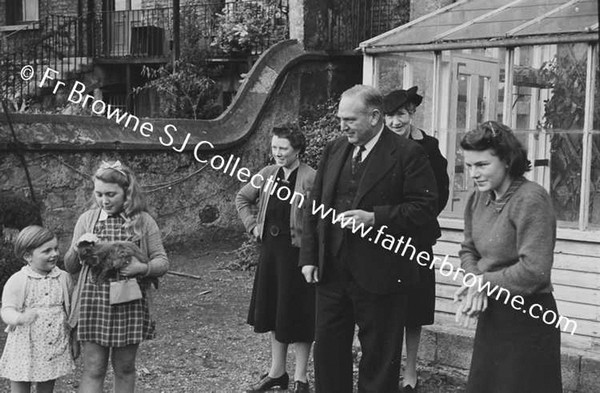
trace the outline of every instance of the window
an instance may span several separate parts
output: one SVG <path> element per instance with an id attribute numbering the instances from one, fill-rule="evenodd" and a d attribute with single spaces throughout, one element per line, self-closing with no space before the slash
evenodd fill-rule
<path id="1" fill-rule="evenodd" d="M 413 120 L 414 124 L 431 135 L 438 131 L 432 129 L 431 113 L 432 109 L 433 72 L 433 55 L 426 53 L 413 53 L 409 55 L 406 54 L 389 56 L 382 56 L 379 60 L 378 74 L 375 82 L 377 87 L 385 94 L 397 89 L 408 89 L 413 86 L 418 86 L 418 94 L 423 95 L 423 101 L 414 115 Z"/>
<path id="2" fill-rule="evenodd" d="M 449 201 L 441 217 L 462 219 L 466 199 L 474 184 L 465 171 L 462 150 L 459 144 L 463 134 L 485 120 L 497 120 L 510 126 L 526 148 L 533 167 L 525 176 L 544 186 L 551 196 L 560 228 L 597 231 L 600 227 L 600 67 L 597 55 L 598 47 L 587 42 L 522 46 L 508 48 L 492 48 L 445 50 L 433 55 L 421 52 L 388 53 L 375 57 L 373 68 L 373 84 L 379 87 L 384 93 L 395 88 L 417 85 L 425 100 L 413 120 L 416 125 L 434 134 L 440 141 L 440 149 L 448 160 L 448 170 L 451 181 Z"/>
<path id="3" fill-rule="evenodd" d="M 600 201 L 598 194 L 599 177 L 597 152 L 599 148 L 597 134 L 597 120 L 590 121 L 586 132 L 585 127 L 586 117 L 598 112 L 599 102 L 594 103 L 593 113 L 586 114 L 586 89 L 593 80 L 593 75 L 587 75 L 589 46 L 585 43 L 565 44 L 515 47 L 511 126 L 515 129 L 528 131 L 533 135 L 529 139 L 529 156 L 534 165 L 531 178 L 544 186 L 551 195 L 560 227 L 584 229 L 597 226 L 599 221 Z M 589 150 L 592 154 L 584 154 L 584 150 Z M 588 193 L 584 199 L 582 193 Z"/>
<path id="4" fill-rule="evenodd" d="M 11 1 L 6 1 L 6 25 L 13 25 L 22 23 L 26 22 L 37 21 L 39 18 L 39 0 L 15 0 Z"/>

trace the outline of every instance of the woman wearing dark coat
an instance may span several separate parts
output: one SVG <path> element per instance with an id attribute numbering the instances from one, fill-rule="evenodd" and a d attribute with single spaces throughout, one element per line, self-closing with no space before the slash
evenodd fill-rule
<path id="1" fill-rule="evenodd" d="M 441 153 L 438 140 L 412 124 L 412 119 L 417 107 L 421 104 L 423 97 L 417 93 L 417 85 L 407 90 L 396 90 L 389 93 L 384 97 L 384 109 L 386 125 L 397 134 L 420 144 L 426 152 L 433 170 L 438 190 L 438 215 L 444 208 L 449 198 L 449 178 L 447 172 L 447 161 Z M 420 281 L 420 287 L 408 295 L 408 310 L 405 330 L 407 359 L 403 377 L 403 392 L 407 393 L 417 391 L 417 378 L 416 363 L 422 325 L 433 325 L 435 308 L 435 271 L 429 267 L 419 265 Z M 441 235 L 437 221 L 434 226 L 436 232 L 432 234 L 426 234 L 420 239 L 416 239 L 423 250 L 432 253 L 432 246 Z"/>
<path id="2" fill-rule="evenodd" d="M 308 393 L 307 367 L 311 345 L 314 339 L 315 309 L 315 287 L 306 282 L 298 266 L 299 250 L 301 243 L 303 210 L 315 177 L 315 170 L 300 161 L 299 157 L 306 145 L 305 137 L 296 126 L 274 127 L 271 143 L 272 154 L 276 164 L 265 167 L 237 193 L 235 204 L 239 215 L 247 231 L 262 243 L 253 289 L 247 321 L 257 333 L 271 332 L 271 367 L 257 382 L 248 388 L 245 392 L 263 392 L 275 388 L 287 390 L 290 378 L 286 371 L 286 360 L 289 344 L 294 344 L 296 358 L 293 393 Z"/>

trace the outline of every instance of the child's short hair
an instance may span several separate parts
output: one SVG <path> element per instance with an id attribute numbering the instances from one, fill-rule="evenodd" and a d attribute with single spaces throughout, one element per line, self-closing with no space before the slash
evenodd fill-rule
<path id="1" fill-rule="evenodd" d="M 55 238 L 55 234 L 51 231 L 43 227 L 35 225 L 31 225 L 20 231 L 15 240 L 14 245 L 14 254 L 20 259 L 24 260 L 24 255 L 28 252 L 30 252 Z"/>

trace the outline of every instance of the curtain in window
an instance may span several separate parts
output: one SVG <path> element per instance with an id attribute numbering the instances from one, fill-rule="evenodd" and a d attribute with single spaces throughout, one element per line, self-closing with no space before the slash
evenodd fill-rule
<path id="1" fill-rule="evenodd" d="M 38 3 L 39 5 L 39 0 L 23 0 L 23 21 L 37 21 L 39 18 L 39 10 Z"/>

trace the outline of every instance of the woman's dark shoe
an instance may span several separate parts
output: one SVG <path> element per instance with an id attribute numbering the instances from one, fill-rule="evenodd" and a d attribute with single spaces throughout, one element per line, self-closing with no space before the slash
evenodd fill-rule
<path id="1" fill-rule="evenodd" d="M 246 391 L 246 393 L 259 392 L 263 392 L 271 390 L 275 388 L 283 390 L 287 390 L 289 383 L 289 375 L 286 373 L 277 378 L 268 377 L 268 373 L 262 375 L 260 380 L 254 384 L 249 387 Z"/>
<path id="2" fill-rule="evenodd" d="M 310 391 L 308 382 L 304 382 L 296 380 L 294 383 L 294 386 L 293 393 L 309 393 Z"/>

